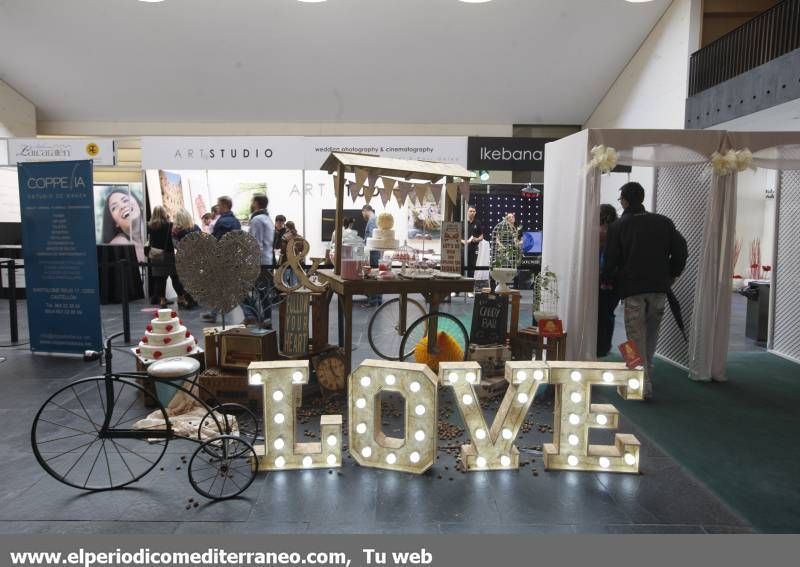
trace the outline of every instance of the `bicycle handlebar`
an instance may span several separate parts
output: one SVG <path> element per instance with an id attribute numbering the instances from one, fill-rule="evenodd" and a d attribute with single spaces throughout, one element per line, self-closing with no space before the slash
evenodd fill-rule
<path id="1" fill-rule="evenodd" d="M 105 338 L 104 353 L 102 353 L 98 351 L 89 350 L 85 350 L 83 356 L 84 362 L 90 362 L 99 360 L 103 354 L 105 354 L 107 361 L 111 359 L 112 343 L 113 339 L 117 338 L 124 335 L 124 331 Z"/>

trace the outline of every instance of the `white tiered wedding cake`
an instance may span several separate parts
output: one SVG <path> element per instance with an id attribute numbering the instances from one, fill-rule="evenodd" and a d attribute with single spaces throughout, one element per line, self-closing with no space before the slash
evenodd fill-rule
<path id="1" fill-rule="evenodd" d="M 140 341 L 138 346 L 135 350 L 136 354 L 146 361 L 157 360 L 171 357 L 191 355 L 197 351 L 197 340 L 193 337 L 188 329 L 183 325 L 176 312 L 170 309 L 159 309 L 156 317 L 147 325 L 145 334 Z"/>
<path id="2" fill-rule="evenodd" d="M 377 228 L 373 230 L 372 237 L 367 238 L 367 248 L 379 250 L 393 250 L 399 248 L 399 242 L 396 238 L 393 228 L 394 224 L 394 219 L 391 214 L 385 212 L 378 215 L 376 222 Z"/>

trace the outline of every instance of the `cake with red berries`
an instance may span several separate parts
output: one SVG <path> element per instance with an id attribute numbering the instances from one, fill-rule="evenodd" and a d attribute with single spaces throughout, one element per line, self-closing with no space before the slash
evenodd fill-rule
<path id="1" fill-rule="evenodd" d="M 170 309 L 159 309 L 156 317 L 147 325 L 145 334 L 141 339 L 135 352 L 145 362 L 171 357 L 192 355 L 198 351 L 197 341 L 179 318 L 177 312 Z"/>

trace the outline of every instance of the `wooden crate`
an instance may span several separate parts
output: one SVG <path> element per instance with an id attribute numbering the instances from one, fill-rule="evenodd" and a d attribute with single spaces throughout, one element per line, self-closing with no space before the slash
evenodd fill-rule
<path id="1" fill-rule="evenodd" d="M 200 376 L 199 381 L 201 398 L 208 403 L 237 403 L 249 408 L 260 417 L 263 407 L 263 386 L 251 386 L 248 382 L 247 373 L 233 372 L 218 368 L 207 368 Z"/>
<path id="2" fill-rule="evenodd" d="M 478 395 L 482 397 L 488 397 L 503 391 L 507 386 L 507 382 L 505 379 L 505 362 L 511 359 L 511 351 L 509 347 L 504 345 L 490 346 L 486 346 L 470 345 L 468 360 L 477 362 L 481 367 L 481 384 L 477 391 Z"/>
<path id="3" fill-rule="evenodd" d="M 254 334 L 248 329 L 242 325 L 227 326 L 224 330 L 220 327 L 208 327 L 203 329 L 205 352 L 205 368 L 211 368 L 220 367 L 230 371 L 237 371 L 245 372 L 250 362 L 277 360 L 278 356 L 276 331 L 271 330 L 264 334 Z"/>
<path id="4" fill-rule="evenodd" d="M 520 329 L 516 336 L 511 339 L 511 348 L 513 360 L 539 360 L 562 361 L 566 360 L 566 347 L 567 333 L 560 337 L 541 337 L 537 327 L 527 327 Z"/>

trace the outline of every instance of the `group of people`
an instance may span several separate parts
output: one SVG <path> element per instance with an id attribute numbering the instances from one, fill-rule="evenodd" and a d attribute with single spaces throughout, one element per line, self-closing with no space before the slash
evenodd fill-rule
<path id="1" fill-rule="evenodd" d="M 147 254 L 154 289 L 152 295 L 162 308 L 174 303 L 166 298 L 167 279 L 170 279 L 178 297 L 177 301 L 180 308 L 191 309 L 198 305 L 182 284 L 176 270 L 175 251 L 180 241 L 191 233 L 202 232 L 219 240 L 229 233 L 242 229 L 241 222 L 232 212 L 233 202 L 229 196 L 221 196 L 209 212 L 202 216 L 202 228 L 195 224 L 189 212 L 184 209 L 178 210 L 173 220 L 162 206 L 154 207 L 147 227 L 149 248 Z M 272 292 L 272 271 L 279 257 L 281 263 L 286 262 L 286 252 L 289 242 L 300 235 L 292 221 L 287 221 L 284 215 L 277 215 L 273 220 L 268 211 L 269 202 L 266 195 L 253 195 L 250 206 L 249 233 L 258 242 L 261 252 L 260 262 L 261 270 L 252 295 L 241 304 L 246 324 L 256 324 L 271 328 Z M 215 324 L 220 314 L 213 309 L 200 316 L 205 321 Z"/>

